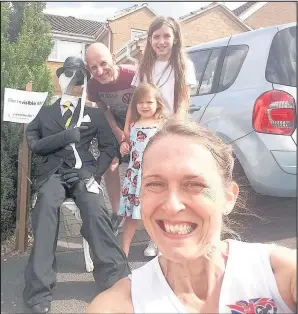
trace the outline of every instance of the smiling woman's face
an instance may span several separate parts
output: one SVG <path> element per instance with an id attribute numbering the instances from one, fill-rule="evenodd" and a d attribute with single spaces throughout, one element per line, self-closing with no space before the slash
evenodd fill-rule
<path id="1" fill-rule="evenodd" d="M 196 143 L 194 139 L 178 136 L 169 135 L 158 140 L 150 146 L 144 155 L 143 166 L 141 207 L 143 223 L 147 231 L 165 257 L 173 261 L 180 262 L 195 259 L 205 254 L 209 247 L 208 244 L 215 241 L 219 242 L 222 222 L 222 212 L 228 212 L 233 208 L 238 192 L 238 186 L 234 183 L 228 188 L 223 189 L 223 182 L 215 160 L 213 156 L 208 149 L 201 145 Z"/>

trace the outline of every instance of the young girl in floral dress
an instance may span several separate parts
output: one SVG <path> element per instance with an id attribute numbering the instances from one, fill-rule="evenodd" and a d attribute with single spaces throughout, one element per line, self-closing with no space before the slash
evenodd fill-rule
<path id="1" fill-rule="evenodd" d="M 163 115 L 164 105 L 159 90 L 154 84 L 146 83 L 141 83 L 135 90 L 131 100 L 131 111 L 132 121 L 130 131 L 130 145 L 125 141 L 120 144 L 120 151 L 122 155 L 130 153 L 130 160 L 123 183 L 118 214 L 126 217 L 123 228 L 122 241 L 122 247 L 126 255 L 128 255 L 131 242 L 136 230 L 138 222 L 141 218 L 140 205 L 141 170 L 142 159 L 144 150 L 151 137 L 155 134 L 159 125 L 163 119 Z"/>

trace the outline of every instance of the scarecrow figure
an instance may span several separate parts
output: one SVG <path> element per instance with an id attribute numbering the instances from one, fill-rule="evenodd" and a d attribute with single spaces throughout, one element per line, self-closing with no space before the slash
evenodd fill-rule
<path id="1" fill-rule="evenodd" d="M 94 267 L 93 276 L 99 288 L 97 292 L 101 292 L 109 288 L 119 280 L 127 276 L 130 272 L 126 257 L 118 245 L 115 237 L 105 204 L 101 188 L 99 184 L 102 176 L 115 156 L 115 149 L 114 136 L 102 110 L 97 108 L 85 107 L 87 81 L 90 77 L 82 59 L 75 57 L 68 57 L 61 68 L 56 71 L 62 93 L 61 97 L 52 106 L 43 106 L 37 116 L 28 126 L 26 132 L 29 147 L 33 152 L 41 157 L 37 165 L 37 176 L 35 181 L 34 188 L 37 192 L 37 199 L 32 215 L 32 225 L 34 236 L 34 243 L 25 273 L 25 288 L 23 294 L 25 304 L 30 307 L 33 313 L 49 313 L 52 296 L 52 290 L 56 283 L 56 259 L 55 254 L 57 243 L 59 224 L 60 207 L 67 196 L 73 198 L 80 211 L 82 222 L 81 234 L 88 241 L 92 254 Z M 94 137 L 97 137 L 100 155 L 96 161 L 89 149 L 90 143 Z M 75 86 L 83 86 L 82 97 L 76 97 L 71 94 Z"/>

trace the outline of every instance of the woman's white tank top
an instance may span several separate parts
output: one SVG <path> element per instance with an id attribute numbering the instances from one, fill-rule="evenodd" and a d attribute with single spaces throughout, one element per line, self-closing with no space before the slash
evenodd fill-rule
<path id="1" fill-rule="evenodd" d="M 229 240 L 229 254 L 220 294 L 219 305 L 219 313 L 240 314 L 262 314 L 293 313 L 285 303 L 279 293 L 270 262 L 270 252 L 273 245 L 268 244 L 250 243 L 246 243 L 233 240 Z M 159 265 L 158 256 L 145 265 L 133 271 L 130 277 L 131 281 L 131 290 L 134 313 L 187 313 L 186 308 L 174 293 L 168 284 Z"/>

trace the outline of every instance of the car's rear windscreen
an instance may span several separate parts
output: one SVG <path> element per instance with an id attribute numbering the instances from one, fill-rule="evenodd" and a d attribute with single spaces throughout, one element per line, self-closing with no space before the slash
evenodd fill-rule
<path id="1" fill-rule="evenodd" d="M 266 76 L 267 81 L 277 84 L 291 86 L 297 86 L 296 79 L 296 27 L 294 26 L 282 30 L 277 33 L 273 39 L 270 50 L 267 63 L 265 76 Z"/>

